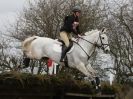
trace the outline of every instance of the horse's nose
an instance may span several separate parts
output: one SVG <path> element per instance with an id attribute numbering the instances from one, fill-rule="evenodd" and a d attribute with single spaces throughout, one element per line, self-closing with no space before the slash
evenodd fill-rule
<path id="1" fill-rule="evenodd" d="M 106 48 L 105 53 L 109 53 L 109 51 L 111 50 L 107 49 Z"/>
<path id="2" fill-rule="evenodd" d="M 108 53 L 110 51 L 106 50 L 105 49 L 105 53 Z"/>

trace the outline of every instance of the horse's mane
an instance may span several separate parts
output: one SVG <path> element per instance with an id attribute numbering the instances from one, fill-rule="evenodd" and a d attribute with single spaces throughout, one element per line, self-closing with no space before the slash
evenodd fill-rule
<path id="1" fill-rule="evenodd" d="M 92 31 L 85 32 L 85 35 L 90 35 L 94 33 L 98 32 L 100 31 L 96 29 L 94 30 L 90 30 Z"/>

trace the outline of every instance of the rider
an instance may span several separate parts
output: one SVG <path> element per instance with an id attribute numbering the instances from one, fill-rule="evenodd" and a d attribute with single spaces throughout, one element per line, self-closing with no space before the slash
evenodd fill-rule
<path id="1" fill-rule="evenodd" d="M 64 60 L 64 58 L 69 48 L 70 44 L 71 37 L 71 33 L 73 33 L 77 35 L 80 34 L 79 27 L 79 17 L 81 12 L 81 8 L 78 6 L 74 6 L 76 7 L 73 7 L 72 11 L 72 15 L 66 16 L 64 22 L 64 24 L 60 30 L 60 33 L 61 41 L 62 39 L 65 44 L 65 48 L 64 46 L 63 50 L 60 61 L 61 62 L 65 61 Z"/>

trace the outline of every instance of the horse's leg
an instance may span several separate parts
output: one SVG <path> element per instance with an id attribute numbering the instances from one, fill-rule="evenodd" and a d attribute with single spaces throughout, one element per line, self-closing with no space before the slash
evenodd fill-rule
<path id="1" fill-rule="evenodd" d="M 25 57 L 23 59 L 23 67 L 21 68 L 25 68 L 29 67 L 30 59 L 31 58 Z"/>
<path id="2" fill-rule="evenodd" d="M 97 72 L 93 69 L 90 63 L 87 65 L 87 71 L 88 69 L 89 73 L 90 71 L 93 76 L 94 78 L 95 76 L 95 81 L 93 80 L 91 81 L 92 85 L 93 85 L 97 88 L 96 89 L 98 92 L 102 90 L 101 89 L 100 81 L 99 77 L 96 76 Z"/>
<path id="3" fill-rule="evenodd" d="M 92 79 L 93 77 L 92 76 L 87 70 L 84 64 L 85 63 L 81 63 L 77 65 L 76 68 L 81 72 L 88 77 Z"/>
<path id="4" fill-rule="evenodd" d="M 88 71 L 89 72 L 94 76 L 96 76 L 96 72 L 97 74 L 96 70 L 93 69 L 90 63 L 86 66 L 86 67 Z"/>
<path id="5" fill-rule="evenodd" d="M 91 79 L 91 82 L 93 86 L 97 89 L 98 87 L 97 88 L 97 83 L 98 79 L 95 78 L 95 76 L 92 75 L 87 69 L 83 63 L 81 63 L 75 67 L 89 78 Z M 94 82 L 94 77 L 95 79 L 95 80 Z M 99 81 L 100 81 L 100 80 L 99 79 Z"/>
<path id="6" fill-rule="evenodd" d="M 100 81 L 99 77 L 95 77 L 97 87 L 100 88 L 101 87 L 100 82 Z"/>
<path id="7" fill-rule="evenodd" d="M 87 67 L 88 71 L 92 73 L 92 74 L 95 78 L 96 82 L 96 85 L 99 86 L 100 85 L 100 81 L 99 77 L 96 76 L 97 72 L 97 71 L 94 70 L 90 64 L 88 64 Z"/>

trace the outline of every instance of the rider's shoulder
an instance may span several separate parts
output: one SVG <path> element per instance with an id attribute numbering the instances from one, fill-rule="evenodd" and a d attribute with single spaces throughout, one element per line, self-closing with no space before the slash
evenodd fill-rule
<path id="1" fill-rule="evenodd" d="M 65 20 L 67 20 L 71 19 L 71 16 L 70 15 L 66 15 L 65 18 Z"/>
<path id="2" fill-rule="evenodd" d="M 73 15 L 67 15 L 66 14 L 65 19 L 74 19 Z"/>
<path id="3" fill-rule="evenodd" d="M 67 15 L 64 17 L 69 17 L 70 18 L 75 16 L 72 15 Z"/>
<path id="4" fill-rule="evenodd" d="M 66 15 L 65 18 L 70 18 L 72 16 L 70 15 Z"/>

